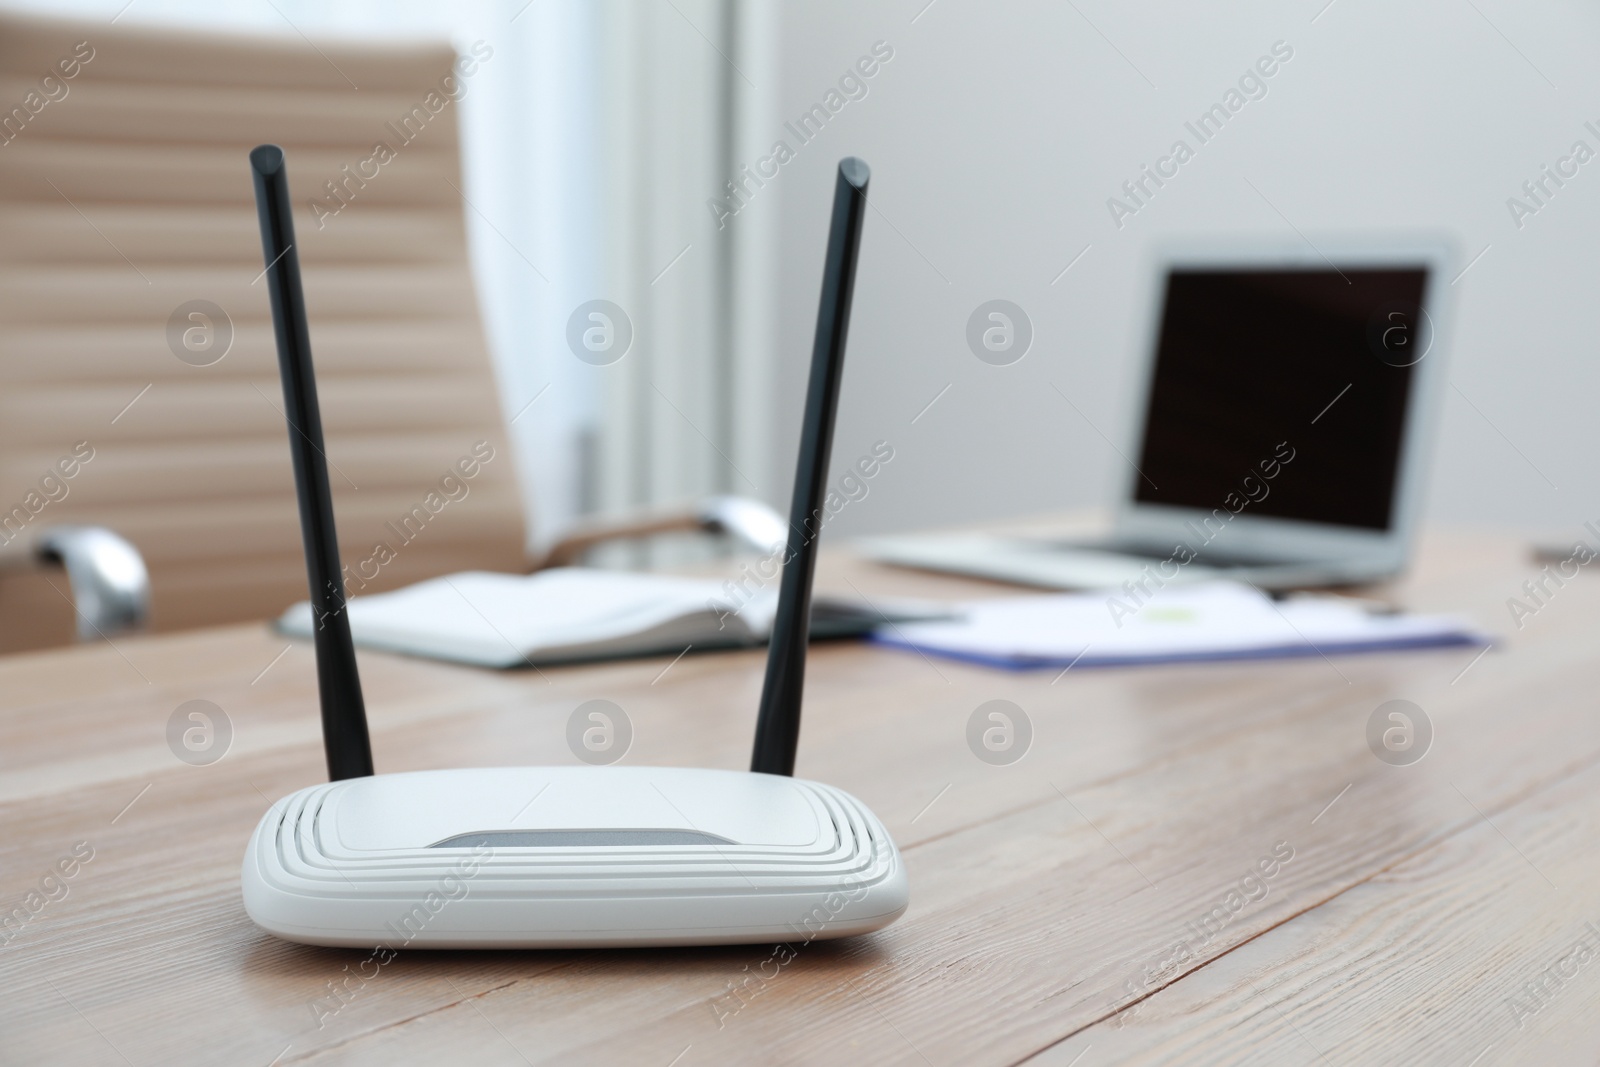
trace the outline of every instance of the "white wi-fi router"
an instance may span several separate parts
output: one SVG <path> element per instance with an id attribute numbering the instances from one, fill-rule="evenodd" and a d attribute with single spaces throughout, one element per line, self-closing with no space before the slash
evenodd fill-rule
<path id="1" fill-rule="evenodd" d="M 837 788 L 792 777 L 798 735 L 815 556 L 869 174 L 862 161 L 848 157 L 839 165 L 782 581 L 749 773 L 714 769 L 582 766 L 448 769 L 375 776 L 345 600 L 283 151 L 265 144 L 251 153 L 313 609 L 321 713 L 330 782 L 299 790 L 271 807 L 253 834 L 241 870 L 244 905 L 258 926 L 291 942 L 346 947 L 516 948 L 754 943 L 841 937 L 880 929 L 901 915 L 909 902 L 906 869 L 886 829 L 862 803 Z"/>

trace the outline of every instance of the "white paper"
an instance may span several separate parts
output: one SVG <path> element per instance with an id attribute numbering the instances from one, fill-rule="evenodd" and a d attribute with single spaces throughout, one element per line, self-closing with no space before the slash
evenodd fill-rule
<path id="1" fill-rule="evenodd" d="M 1094 664 L 1325 653 L 1451 643 L 1491 643 L 1458 617 L 1374 614 L 1349 599 L 1327 596 L 1292 598 L 1279 603 L 1243 584 L 1220 581 L 1172 586 L 1155 591 L 1131 614 L 1111 610 L 1113 596 L 1127 607 L 1137 607 L 1125 596 L 1112 592 L 1014 597 L 965 603 L 959 620 L 905 624 L 878 629 L 876 640 L 945 655 L 1018 666 L 1072 663 Z"/>

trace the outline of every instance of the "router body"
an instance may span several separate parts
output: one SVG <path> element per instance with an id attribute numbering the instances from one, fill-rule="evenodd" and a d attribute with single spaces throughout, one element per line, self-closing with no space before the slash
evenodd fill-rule
<path id="1" fill-rule="evenodd" d="M 900 856 L 883 826 L 862 803 L 837 788 L 793 778 L 809 630 L 811 588 L 869 171 L 859 159 L 839 164 L 777 615 L 774 620 L 750 772 L 704 769 L 598 766 L 452 769 L 376 776 L 346 605 L 283 152 L 265 144 L 251 154 L 312 604 L 323 736 L 331 782 L 302 789 L 271 807 L 250 839 L 241 874 L 245 910 L 260 927 L 292 942 L 345 947 L 520 948 L 718 944 L 834 938 L 876 930 L 895 920 L 907 907 L 907 877 Z"/>
<path id="2" fill-rule="evenodd" d="M 905 868 L 886 830 L 863 804 L 835 787 L 794 778 L 715 769 L 580 766 L 432 770 L 357 778 L 307 787 L 273 806 L 252 836 L 243 871 L 244 904 L 257 925 L 289 941 L 345 947 L 533 948 L 756 943 L 834 938 L 873 931 L 897 919 L 909 901 Z"/>

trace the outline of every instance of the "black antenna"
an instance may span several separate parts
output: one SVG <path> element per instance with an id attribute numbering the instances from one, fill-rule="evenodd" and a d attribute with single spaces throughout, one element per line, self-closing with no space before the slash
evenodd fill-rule
<path id="1" fill-rule="evenodd" d="M 789 520 L 789 529 L 778 605 L 772 632 L 751 764 L 752 772 L 792 776 L 796 757 L 809 630 L 816 540 L 821 528 L 827 476 L 870 170 L 862 160 L 849 156 L 839 163 L 797 468 Z"/>
<path id="2" fill-rule="evenodd" d="M 374 774 L 365 711 L 348 620 L 324 444 L 283 151 L 274 144 L 257 146 L 250 154 L 286 412 L 313 615 L 323 738 L 331 781 Z"/>

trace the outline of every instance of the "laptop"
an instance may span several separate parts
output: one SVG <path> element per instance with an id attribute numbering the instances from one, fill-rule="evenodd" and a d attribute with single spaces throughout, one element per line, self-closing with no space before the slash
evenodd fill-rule
<path id="1" fill-rule="evenodd" d="M 1153 588 L 1172 582 L 1234 577 L 1267 589 L 1360 584 L 1382 580 L 1403 570 L 1411 546 L 1433 427 L 1445 383 L 1443 339 L 1452 252 L 1447 240 L 1426 238 L 1252 245 L 1237 242 L 1167 247 L 1155 256 L 1142 306 L 1149 309 L 1128 440 L 1118 448 L 1128 472 L 1109 535 L 1089 541 L 951 534 L 881 537 L 862 541 L 864 554 L 883 562 L 1056 589 Z"/>

